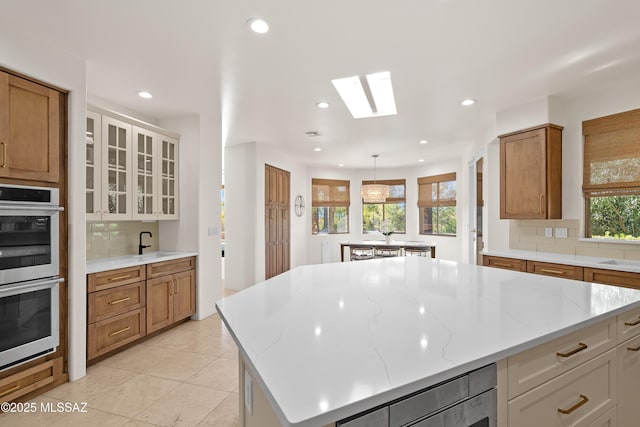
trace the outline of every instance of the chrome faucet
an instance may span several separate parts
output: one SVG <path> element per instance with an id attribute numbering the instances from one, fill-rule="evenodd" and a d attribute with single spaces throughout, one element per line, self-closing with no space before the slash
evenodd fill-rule
<path id="1" fill-rule="evenodd" d="M 148 231 L 142 231 L 141 233 L 140 231 L 139 238 L 138 255 L 142 255 L 143 253 L 143 249 L 146 248 L 151 247 L 151 245 L 143 245 L 142 242 L 142 236 L 143 234 L 147 234 L 151 237 L 152 237 L 152 233 Z"/>

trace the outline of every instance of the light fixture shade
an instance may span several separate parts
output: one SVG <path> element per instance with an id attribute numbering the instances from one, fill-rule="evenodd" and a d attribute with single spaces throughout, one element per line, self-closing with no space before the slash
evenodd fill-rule
<path id="1" fill-rule="evenodd" d="M 384 203 L 389 196 L 390 192 L 388 185 L 373 183 L 375 184 L 368 184 L 362 185 L 361 190 L 361 196 L 364 203 Z"/>

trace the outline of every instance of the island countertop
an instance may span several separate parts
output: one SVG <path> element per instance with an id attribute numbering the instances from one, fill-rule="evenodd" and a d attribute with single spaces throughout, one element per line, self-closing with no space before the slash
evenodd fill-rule
<path id="1" fill-rule="evenodd" d="M 315 426 L 328 424 L 504 358 L 640 305 L 640 290 L 582 282 L 419 257 L 400 257 L 385 259 L 298 267 L 222 300 L 215 305 L 235 340 L 245 364 L 250 367 L 283 426 Z"/>

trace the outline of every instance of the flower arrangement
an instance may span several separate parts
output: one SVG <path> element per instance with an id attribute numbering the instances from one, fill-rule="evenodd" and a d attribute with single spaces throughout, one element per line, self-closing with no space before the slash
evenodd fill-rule
<path id="1" fill-rule="evenodd" d="M 389 236 L 393 234 L 394 232 L 392 229 L 390 222 L 388 220 L 384 220 L 381 225 L 380 227 L 380 231 L 383 235 L 388 237 Z"/>

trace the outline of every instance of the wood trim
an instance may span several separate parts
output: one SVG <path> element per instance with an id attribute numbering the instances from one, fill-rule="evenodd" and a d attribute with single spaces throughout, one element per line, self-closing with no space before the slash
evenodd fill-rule
<path id="1" fill-rule="evenodd" d="M 61 93 L 65 94 L 65 95 L 69 93 L 69 91 L 65 89 L 59 87 L 24 74 L 19 73 L 10 69 L 0 66 L 0 72 L 4 72 L 11 75 L 24 79 L 37 84 L 54 90 Z"/>
<path id="2" fill-rule="evenodd" d="M 637 128 L 640 127 L 640 108 L 628 111 L 588 120 L 582 122 L 582 132 L 584 136 L 601 133 L 605 133 L 625 129 Z"/>
<path id="3" fill-rule="evenodd" d="M 498 138 L 502 138 L 507 137 L 525 132 L 527 132 L 537 130 L 544 128 L 553 128 L 561 131 L 565 128 L 562 126 L 550 123 L 546 123 L 548 124 L 544 124 L 516 131 L 511 132 L 504 134 L 498 136 Z"/>

